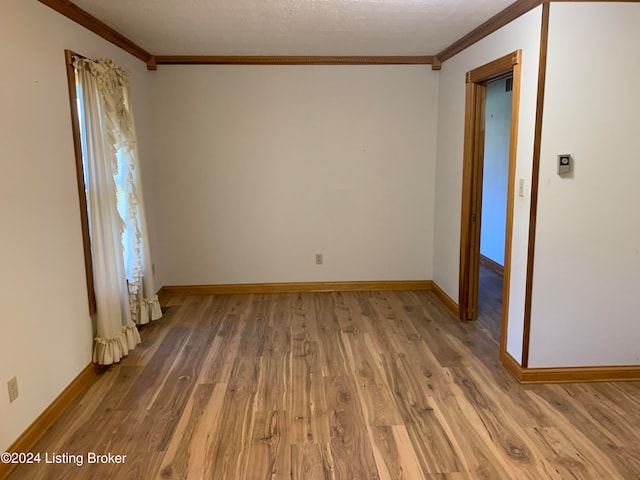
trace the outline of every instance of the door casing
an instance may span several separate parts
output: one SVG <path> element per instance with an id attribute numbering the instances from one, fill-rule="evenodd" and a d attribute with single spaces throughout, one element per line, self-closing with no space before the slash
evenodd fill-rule
<path id="1" fill-rule="evenodd" d="M 485 127 L 485 114 L 487 82 L 493 80 L 509 76 L 513 76 L 509 156 L 505 245 L 500 344 L 500 360 L 506 357 L 506 343 L 508 323 L 508 316 L 514 201 L 521 71 L 521 50 L 518 50 L 466 73 L 466 93 L 464 147 L 461 222 L 459 288 L 459 315 L 461 320 L 477 320 L 482 194 L 482 186 Z"/>

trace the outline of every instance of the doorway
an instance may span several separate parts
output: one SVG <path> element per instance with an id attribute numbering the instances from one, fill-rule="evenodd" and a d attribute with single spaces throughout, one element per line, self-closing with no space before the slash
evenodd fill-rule
<path id="1" fill-rule="evenodd" d="M 512 95 L 512 84 L 513 76 L 509 76 L 488 81 L 485 110 L 485 134 L 482 176 L 482 196 L 480 222 L 480 260 L 478 290 L 478 307 L 477 316 L 478 324 L 498 345 L 500 334 L 502 293 L 504 270 L 504 252 L 506 233 L 506 214 Z"/>
<path id="2" fill-rule="evenodd" d="M 487 139 L 487 97 L 490 90 L 500 83 L 505 84 L 509 83 L 511 90 L 508 143 L 508 163 L 506 175 L 506 211 L 502 213 L 504 219 L 503 244 L 493 248 L 491 255 L 500 259 L 500 255 L 496 255 L 496 250 L 503 249 L 502 259 L 503 267 L 500 308 L 500 313 L 494 312 L 500 319 L 499 332 L 500 356 L 502 360 L 506 353 L 506 337 L 508 322 L 509 288 L 514 195 L 515 191 L 515 176 L 517 141 L 517 123 L 519 107 L 521 51 L 516 51 L 467 73 L 466 78 L 466 103 L 461 225 L 460 260 L 459 309 L 461 320 L 477 320 L 479 303 L 481 251 L 483 190 L 485 150 Z M 501 263 L 494 259 L 495 264 Z"/>

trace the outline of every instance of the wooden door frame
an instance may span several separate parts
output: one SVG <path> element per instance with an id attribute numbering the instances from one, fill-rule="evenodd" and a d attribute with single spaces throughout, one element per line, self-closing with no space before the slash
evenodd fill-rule
<path id="1" fill-rule="evenodd" d="M 504 265 L 500 344 L 500 359 L 505 359 L 508 314 L 515 187 L 515 180 L 521 73 L 521 50 L 518 50 L 466 73 L 466 96 L 462 195 L 459 284 L 459 316 L 461 320 L 477 319 L 478 283 L 482 194 L 482 177 L 484 150 L 484 117 L 486 98 L 486 82 L 506 76 L 513 76 L 509 157 Z"/>

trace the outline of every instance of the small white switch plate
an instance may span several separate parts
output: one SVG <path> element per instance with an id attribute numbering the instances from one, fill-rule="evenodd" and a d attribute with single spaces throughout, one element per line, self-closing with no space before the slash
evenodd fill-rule
<path id="1" fill-rule="evenodd" d="M 524 197 L 525 195 L 525 182 L 524 178 L 520 178 L 519 181 L 518 193 L 520 197 Z"/>
<path id="2" fill-rule="evenodd" d="M 10 403 L 11 403 L 17 399 L 19 395 L 18 386 L 16 377 L 12 377 L 7 383 L 9 398 Z"/>
<path id="3" fill-rule="evenodd" d="M 323 263 L 323 254 L 315 254 L 315 263 L 318 265 L 322 265 Z"/>

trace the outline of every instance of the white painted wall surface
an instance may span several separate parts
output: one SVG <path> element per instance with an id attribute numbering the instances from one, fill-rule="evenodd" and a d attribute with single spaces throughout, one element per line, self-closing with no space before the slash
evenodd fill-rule
<path id="1" fill-rule="evenodd" d="M 434 255 L 434 280 L 451 298 L 458 299 L 460 218 L 464 131 L 465 89 L 465 73 L 518 49 L 523 50 L 523 55 L 516 178 L 525 178 L 527 187 L 524 198 L 515 196 L 509 314 L 507 350 L 517 361 L 521 359 L 527 245 L 530 198 L 529 191 L 533 146 L 541 19 L 541 7 L 538 7 L 445 62 L 441 71 L 439 105 L 436 182 L 436 209 Z"/>
<path id="2" fill-rule="evenodd" d="M 504 258 L 508 180 L 511 111 L 512 105 L 512 91 L 506 91 L 507 79 L 499 79 L 488 83 L 485 116 L 485 141 L 484 158 L 480 253 L 499 264 L 504 266 Z"/>
<path id="3" fill-rule="evenodd" d="M 144 64 L 38 2 L 19 0 L 3 0 L 0 4 L 0 56 L 3 60 L 3 70 L 0 76 L 0 223 L 0 286 L 2 310 L 0 323 L 0 452 L 8 447 L 91 361 L 92 345 L 92 327 L 88 312 L 81 231 L 64 52 L 68 48 L 91 57 L 112 57 L 121 65 L 133 69 L 133 92 L 142 152 L 146 152 L 146 111 L 145 84 L 148 76 Z M 8 401 L 6 381 L 14 375 L 18 378 L 20 396 L 13 404 Z"/>
<path id="4" fill-rule="evenodd" d="M 156 252 L 158 285 L 275 282 L 432 279 L 432 273 L 438 73 L 425 66 L 161 66 L 153 82 L 153 126 L 155 134 L 156 206 L 160 223 L 155 236 L 162 241 Z M 324 265 L 314 265 L 315 253 L 324 254 Z"/>
<path id="5" fill-rule="evenodd" d="M 640 288 L 640 106 L 640 92 L 636 86 L 640 73 L 640 3 L 551 3 L 549 48 L 543 128 L 531 329 L 530 367 L 541 367 L 640 364 L 640 325 L 637 312 L 637 299 Z M 560 153 L 571 153 L 575 159 L 574 174 L 564 179 L 557 175 L 556 156 Z"/>

